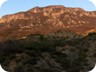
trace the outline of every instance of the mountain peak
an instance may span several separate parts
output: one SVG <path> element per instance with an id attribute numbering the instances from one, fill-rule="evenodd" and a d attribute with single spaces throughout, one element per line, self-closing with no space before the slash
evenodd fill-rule
<path id="1" fill-rule="evenodd" d="M 84 33 L 89 33 L 90 31 L 94 31 L 94 28 L 96 31 L 96 12 L 89 12 L 84 10 L 80 8 L 75 8 L 65 7 L 61 5 L 52 5 L 54 6 L 40 7 L 35 7 L 25 12 L 21 12 L 9 15 L 7 15 L 3 16 L 0 20 L 0 36 L 1 40 L 3 38 L 18 38 L 16 39 L 23 37 L 27 36 L 27 35 L 40 33 L 45 34 L 51 33 L 61 29 L 69 30 L 73 31 L 77 33 L 83 34 Z"/>

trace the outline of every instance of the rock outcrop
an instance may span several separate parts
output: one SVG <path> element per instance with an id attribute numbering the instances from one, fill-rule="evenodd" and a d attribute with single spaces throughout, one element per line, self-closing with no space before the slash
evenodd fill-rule
<path id="1" fill-rule="evenodd" d="M 3 16 L 0 20 L 0 40 L 5 40 L 10 38 L 15 39 L 25 38 L 27 35 L 34 34 L 46 34 L 54 32 L 61 29 L 70 30 L 80 34 L 82 33 L 83 34 L 89 33 L 91 31 L 96 31 L 96 13 L 95 11 L 91 12 L 86 11 L 80 8 L 68 8 L 63 6 L 58 5 L 56 6 L 39 7 L 36 7 L 25 12 L 20 12 L 15 14 L 7 15 Z"/>

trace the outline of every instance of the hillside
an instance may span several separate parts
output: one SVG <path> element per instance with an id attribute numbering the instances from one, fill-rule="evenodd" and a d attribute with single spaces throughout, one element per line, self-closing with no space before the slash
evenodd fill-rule
<path id="1" fill-rule="evenodd" d="M 84 10 L 80 8 L 70 8 L 58 5 L 54 6 L 40 7 L 36 7 L 24 12 L 14 13 L 16 14 L 7 15 L 3 16 L 0 20 L 0 40 L 13 39 L 18 39 L 23 38 L 31 34 L 47 34 L 55 32 L 62 29 L 69 30 L 73 31 L 79 34 L 86 34 L 92 32 L 96 32 L 96 14 L 95 10 L 94 12 L 89 12 Z"/>
<path id="2" fill-rule="evenodd" d="M 95 64 L 96 60 L 96 11 L 89 12 L 84 10 L 80 8 L 74 8 L 66 7 L 59 5 L 52 5 L 54 6 L 40 7 L 35 7 L 27 11 L 3 16 L 0 20 L 0 63 L 4 69 L 10 72 L 87 72 L 93 68 Z"/>
<path id="3" fill-rule="evenodd" d="M 47 35 L 38 34 L 34 35 L 31 35 L 24 39 L 16 40 L 9 40 L 5 42 L 1 43 L 0 44 L 0 62 L 5 70 L 9 71 L 10 72 L 87 72 L 92 69 L 95 65 L 96 59 L 96 33 L 92 33 L 85 37 L 83 37 L 79 35 L 75 34 L 72 32 L 61 30 L 63 31 L 58 31 L 54 33 Z"/>

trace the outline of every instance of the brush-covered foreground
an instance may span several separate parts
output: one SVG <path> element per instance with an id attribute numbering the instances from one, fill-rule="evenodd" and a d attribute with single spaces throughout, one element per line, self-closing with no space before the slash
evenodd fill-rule
<path id="1" fill-rule="evenodd" d="M 62 30 L 51 34 L 45 35 L 39 34 L 31 35 L 24 39 L 16 40 L 8 40 L 4 42 L 0 43 L 0 61 L 4 69 L 9 71 L 10 72 L 87 72 L 93 68 L 95 64 L 96 56 L 96 33 L 90 33 L 89 35 L 85 36 L 81 36 L 69 31 L 66 31 Z"/>

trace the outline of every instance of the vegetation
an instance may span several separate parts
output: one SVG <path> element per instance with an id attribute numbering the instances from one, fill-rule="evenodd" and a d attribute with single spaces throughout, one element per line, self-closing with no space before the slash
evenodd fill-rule
<path id="1" fill-rule="evenodd" d="M 76 34 L 72 32 L 68 31 L 61 30 L 63 31 L 59 31 L 52 34 L 47 35 L 43 35 L 39 34 L 33 35 L 28 36 L 26 39 L 14 40 L 8 40 L 4 42 L 0 43 L 0 61 L 3 67 L 10 72 L 87 72 L 87 71 L 92 69 L 93 68 L 95 63 L 94 63 L 96 59 L 96 33 L 92 33 L 87 36 L 84 37 Z"/>

